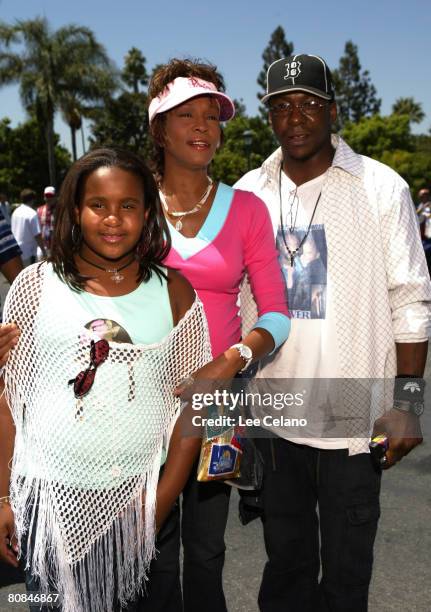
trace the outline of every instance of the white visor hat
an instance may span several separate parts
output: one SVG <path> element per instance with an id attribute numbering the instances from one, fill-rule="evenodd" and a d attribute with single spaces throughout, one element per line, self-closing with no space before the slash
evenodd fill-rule
<path id="1" fill-rule="evenodd" d="M 150 104 L 148 111 L 150 124 L 156 115 L 167 111 L 179 105 L 192 98 L 203 95 L 210 95 L 215 97 L 220 105 L 220 121 L 227 121 L 233 118 L 235 112 L 235 108 L 233 102 L 226 94 L 219 92 L 213 83 L 194 77 L 177 77 L 175 80 L 168 84 L 161 94 L 153 99 Z"/>

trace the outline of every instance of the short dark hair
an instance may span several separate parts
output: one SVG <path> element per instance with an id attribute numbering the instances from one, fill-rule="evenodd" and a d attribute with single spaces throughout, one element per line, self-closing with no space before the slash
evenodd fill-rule
<path id="1" fill-rule="evenodd" d="M 173 58 L 168 63 L 161 66 L 156 70 L 151 79 L 148 90 L 148 104 L 156 97 L 161 94 L 167 85 L 179 77 L 195 77 L 213 83 L 219 91 L 224 92 L 225 88 L 224 80 L 222 76 L 218 71 L 216 66 L 208 63 L 204 63 L 196 59 L 183 59 Z M 150 125 L 150 132 L 153 142 L 152 168 L 158 182 L 163 177 L 164 169 L 164 146 L 166 112 L 156 115 Z"/>
<path id="2" fill-rule="evenodd" d="M 27 189 L 23 189 L 20 193 L 20 198 L 23 203 L 33 202 L 36 198 L 36 194 L 33 190 L 26 188 Z"/>
<path id="3" fill-rule="evenodd" d="M 160 267 L 167 256 L 171 247 L 170 235 L 160 202 L 157 187 L 151 172 L 143 159 L 136 154 L 116 147 L 94 149 L 75 162 L 69 170 L 63 182 L 57 204 L 54 228 L 52 253 L 50 258 L 55 272 L 68 286 L 77 291 L 83 290 L 87 278 L 79 274 L 74 257 L 80 246 L 73 238 L 72 233 L 75 223 L 75 210 L 83 198 L 86 180 L 91 173 L 101 167 L 115 167 L 133 174 L 143 183 L 145 209 L 148 213 L 146 224 L 136 248 L 136 255 L 139 265 L 138 282 L 144 282 L 150 279 L 154 271 L 160 278 L 165 276 Z"/>

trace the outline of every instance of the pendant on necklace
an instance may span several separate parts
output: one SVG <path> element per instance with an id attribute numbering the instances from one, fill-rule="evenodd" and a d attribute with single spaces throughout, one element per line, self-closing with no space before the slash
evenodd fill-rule
<path id="1" fill-rule="evenodd" d="M 111 280 L 118 284 L 119 283 L 124 280 L 124 276 L 123 275 L 119 273 L 117 269 L 110 269 L 112 270 L 107 270 L 107 272 L 112 273 Z"/>
<path id="2" fill-rule="evenodd" d="M 293 250 L 295 251 L 289 251 L 290 261 L 290 267 L 294 267 L 294 261 L 295 257 L 297 254 L 298 250 Z"/>
<path id="3" fill-rule="evenodd" d="M 176 222 L 175 227 L 175 228 L 177 231 L 181 231 L 183 226 L 182 221 L 180 219 Z"/>

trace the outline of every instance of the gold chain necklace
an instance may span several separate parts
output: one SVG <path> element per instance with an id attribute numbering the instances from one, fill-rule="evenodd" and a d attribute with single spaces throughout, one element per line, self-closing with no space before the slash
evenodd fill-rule
<path id="1" fill-rule="evenodd" d="M 168 215 L 174 218 L 178 218 L 175 224 L 175 228 L 177 231 L 181 231 L 183 226 L 183 222 L 182 221 L 185 216 L 193 214 L 199 211 L 206 202 L 212 190 L 213 182 L 209 176 L 208 178 L 209 183 L 205 191 L 202 196 L 197 203 L 191 210 L 185 211 L 178 211 L 170 210 L 167 202 L 166 197 L 160 187 L 159 190 L 159 196 L 163 206 L 167 214 Z"/>

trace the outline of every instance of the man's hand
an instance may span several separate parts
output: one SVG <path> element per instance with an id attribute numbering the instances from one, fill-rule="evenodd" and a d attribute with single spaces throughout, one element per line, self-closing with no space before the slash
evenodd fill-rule
<path id="1" fill-rule="evenodd" d="M 0 367 L 3 367 L 6 363 L 8 359 L 10 349 L 14 347 L 17 343 L 19 339 L 20 332 L 16 325 L 12 323 L 8 324 L 0 324 Z"/>
<path id="2" fill-rule="evenodd" d="M 375 422 L 372 437 L 383 434 L 387 436 L 389 443 L 389 447 L 386 453 L 386 462 L 382 464 L 382 468 L 387 469 L 391 467 L 400 460 L 423 441 L 422 433 L 419 418 L 411 413 L 397 410 L 393 408 Z"/>
<path id="3" fill-rule="evenodd" d="M 17 543 L 15 535 L 15 528 L 13 512 L 9 504 L 4 504 L 0 509 L 0 560 L 1 560 L 15 567 L 18 567 L 17 552 Z"/>
<path id="4" fill-rule="evenodd" d="M 15 279 L 18 275 L 23 269 L 23 265 L 21 257 L 17 255 L 0 266 L 1 271 L 9 283 L 12 284 Z"/>

